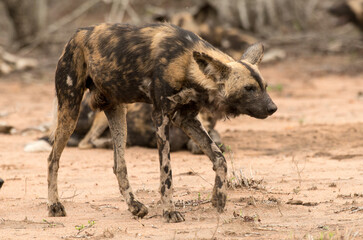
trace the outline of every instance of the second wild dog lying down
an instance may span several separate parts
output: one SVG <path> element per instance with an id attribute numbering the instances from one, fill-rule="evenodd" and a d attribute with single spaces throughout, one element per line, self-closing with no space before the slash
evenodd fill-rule
<path id="1" fill-rule="evenodd" d="M 212 204 L 221 213 L 226 205 L 226 186 L 227 166 L 226 161 L 221 151 L 209 136 L 197 117 L 201 109 L 205 108 L 220 116 L 236 116 L 244 114 L 263 119 L 274 113 L 278 109 L 266 91 L 267 84 L 263 79 L 257 67 L 263 56 L 263 47 L 260 43 L 253 45 L 246 50 L 241 59 L 237 61 L 217 49 L 193 33 L 169 24 L 152 24 L 139 27 L 121 24 L 102 24 L 79 29 L 67 43 L 58 63 L 55 78 L 56 93 L 58 101 L 58 118 L 53 147 L 48 159 L 48 207 L 50 216 L 66 216 L 65 208 L 59 201 L 57 179 L 60 158 L 63 150 L 76 125 L 84 92 L 89 88 L 91 95 L 91 104 L 94 108 L 103 110 L 108 120 L 114 145 L 114 172 L 118 180 L 120 192 L 124 197 L 130 212 L 138 217 L 144 217 L 148 212 L 147 207 L 136 198 L 129 183 L 125 159 L 124 158 L 127 134 L 126 119 L 126 107 L 127 103 L 142 102 L 151 103 L 153 107 L 152 117 L 155 124 L 160 165 L 160 188 L 163 217 L 169 222 L 177 222 L 184 221 L 184 216 L 176 210 L 173 201 L 173 188 L 170 158 L 169 127 L 171 123 L 181 128 L 189 137 L 193 139 L 210 159 L 216 174 L 212 197 Z"/>
<path id="2" fill-rule="evenodd" d="M 89 91 L 87 92 L 82 102 L 80 113 L 76 127 L 68 142 L 68 146 L 74 146 L 82 149 L 97 148 L 113 148 L 113 143 L 108 126 L 108 122 L 104 112 L 94 111 L 89 107 L 90 97 Z M 152 105 L 144 103 L 127 104 L 127 139 L 126 146 L 139 146 L 152 148 L 156 148 L 157 144 L 155 130 L 151 115 L 152 111 Z M 195 154 L 201 154 L 201 151 L 194 141 L 187 136 L 182 130 L 172 125 L 170 128 L 170 151 L 177 151 L 186 149 Z M 223 151 L 224 147 L 221 142 L 219 133 L 214 129 L 217 120 L 210 112 L 202 111 L 199 116 L 202 123 L 212 138 Z M 42 140 L 48 140 L 45 136 Z"/>
<path id="3" fill-rule="evenodd" d="M 127 137 L 126 146 L 139 146 L 153 148 L 157 148 L 156 131 L 152 119 L 152 105 L 144 103 L 127 104 Z M 80 120 L 77 124 L 76 128 L 67 145 L 77 146 L 82 149 L 97 148 L 112 148 L 113 144 L 108 127 L 108 122 L 104 112 L 95 112 L 92 124 L 89 128 L 89 131 L 84 135 L 82 131 L 77 131 L 77 128 L 81 129 L 85 126 L 79 127 Z M 172 125 L 171 124 L 169 132 L 170 151 L 177 151 L 187 149 L 194 154 L 201 154 L 201 151 L 194 141 L 187 136 L 182 130 Z M 203 111 L 199 116 L 204 126 L 212 138 L 223 151 L 224 147 L 221 143 L 220 134 L 214 129 L 217 120 L 210 113 Z M 87 112 L 88 108 L 81 108 L 80 119 L 83 115 L 86 119 L 92 112 Z"/>
<path id="4" fill-rule="evenodd" d="M 81 149 L 100 148 L 112 148 L 113 144 L 110 132 L 108 126 L 108 121 L 103 111 L 95 111 L 90 108 L 90 94 L 87 90 L 81 104 L 80 113 L 75 129 L 66 146 L 77 147 Z M 151 115 L 152 111 L 152 105 L 144 103 L 127 104 L 127 138 L 126 147 L 139 146 L 143 147 L 156 148 L 157 144 L 155 130 Z M 192 154 L 201 154 L 203 153 L 193 140 L 188 137 L 182 130 L 172 125 L 170 128 L 169 139 L 171 151 L 189 150 Z M 210 112 L 202 111 L 199 115 L 201 121 L 210 136 L 223 151 L 225 150 L 218 132 L 214 129 L 217 120 Z M 49 151 L 53 143 L 50 141 L 49 133 L 33 142 L 27 144 L 24 149 L 27 152 L 32 152 Z"/>

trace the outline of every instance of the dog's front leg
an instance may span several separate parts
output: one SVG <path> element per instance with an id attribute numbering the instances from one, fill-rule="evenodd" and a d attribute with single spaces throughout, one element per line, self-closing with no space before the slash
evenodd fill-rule
<path id="1" fill-rule="evenodd" d="M 119 186 L 119 190 L 124 197 L 131 213 L 136 216 L 142 218 L 148 214 L 148 210 L 146 206 L 137 200 L 134 195 L 128 179 L 126 163 L 124 157 L 126 144 L 127 134 L 126 111 L 126 104 L 120 104 L 120 105 L 105 111 L 108 120 L 111 133 L 113 139 L 114 149 L 114 164 L 113 171 L 117 178 Z"/>
<path id="2" fill-rule="evenodd" d="M 173 122 L 183 130 L 189 137 L 195 141 L 205 154 L 209 157 L 213 164 L 213 170 L 216 172 L 215 183 L 213 190 L 212 203 L 214 207 L 216 207 L 219 212 L 223 212 L 226 202 L 226 186 L 227 164 L 225 159 L 221 151 L 218 147 L 210 137 L 198 119 L 196 115 L 176 113 L 173 118 Z"/>
<path id="3" fill-rule="evenodd" d="M 169 131 L 170 121 L 168 116 L 163 114 L 162 111 L 154 110 L 153 113 L 153 118 L 156 129 L 156 135 L 159 154 L 160 168 L 160 188 L 161 200 L 163 207 L 163 216 L 167 222 L 181 222 L 185 220 L 183 216 L 179 211 L 175 211 L 175 207 L 173 201 L 173 194 L 172 173 L 170 161 L 170 154 Z"/>

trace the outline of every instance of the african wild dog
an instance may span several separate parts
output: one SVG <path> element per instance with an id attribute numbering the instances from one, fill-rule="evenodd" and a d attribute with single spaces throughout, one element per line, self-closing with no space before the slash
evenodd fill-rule
<path id="1" fill-rule="evenodd" d="M 121 24 L 100 24 L 100 25 L 79 29 L 66 45 L 57 67 L 55 79 L 56 94 L 58 101 L 58 118 L 53 148 L 48 159 L 48 192 L 50 216 L 65 216 L 66 212 L 58 197 L 57 180 L 60 156 L 76 124 L 83 95 L 87 87 L 91 93 L 91 105 L 104 111 L 107 117 L 114 144 L 114 165 L 113 169 L 118 181 L 120 191 L 133 215 L 144 217 L 148 212 L 146 206 L 137 200 L 129 184 L 124 156 L 126 141 L 126 103 L 144 102 L 153 104 L 152 117 L 155 125 L 160 164 L 160 190 L 163 207 L 163 217 L 169 222 L 177 222 L 184 221 L 182 214 L 175 210 L 173 199 L 172 171 L 170 161 L 169 127 L 171 123 L 181 128 L 188 136 L 194 140 L 213 163 L 213 169 L 216 173 L 212 202 L 219 212 L 223 212 L 226 202 L 226 183 L 227 165 L 223 154 L 204 129 L 197 117 L 200 108 L 206 108 L 222 116 L 236 116 L 244 114 L 263 119 L 274 113 L 278 109 L 266 92 L 266 84 L 261 76 L 257 67 L 263 56 L 263 46 L 257 43 L 248 48 L 241 60 L 236 61 L 193 33 L 169 24 L 153 24 L 140 27 Z"/>

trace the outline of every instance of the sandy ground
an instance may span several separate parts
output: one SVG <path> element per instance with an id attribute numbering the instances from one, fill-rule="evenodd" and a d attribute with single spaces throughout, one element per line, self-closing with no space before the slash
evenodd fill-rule
<path id="1" fill-rule="evenodd" d="M 54 91 L 51 80 L 28 81 L 25 75 L 16 74 L 0 81 L 0 121 L 16 126 L 17 133 L 10 135 L 0 135 L 0 176 L 6 181 L 0 192 L 0 239 L 67 239 L 78 238 L 101 239 L 111 238 L 118 239 L 303 239 L 344 236 L 348 239 L 363 239 L 363 72 L 345 76 L 344 71 L 323 73 L 317 67 L 330 66 L 330 62 L 321 57 L 312 61 L 291 61 L 262 67 L 261 71 L 271 86 L 271 94 L 279 109 L 276 114 L 265 120 L 258 120 L 244 116 L 218 123 L 217 128 L 221 134 L 224 142 L 233 152 L 226 154 L 229 166 L 230 181 L 236 184 L 241 172 L 251 187 L 240 187 L 236 185 L 228 191 L 228 201 L 225 212 L 218 215 L 209 202 L 214 176 L 210 161 L 204 155 L 193 155 L 187 152 L 172 153 L 172 163 L 174 178 L 174 200 L 179 201 L 178 208 L 185 216 L 186 222 L 173 224 L 163 222 L 158 201 L 159 169 L 156 150 L 137 147 L 128 148 L 126 156 L 131 184 L 138 198 L 149 207 L 149 215 L 139 220 L 133 218 L 119 193 L 116 179 L 112 172 L 113 154 L 111 150 L 80 150 L 67 147 L 62 156 L 58 180 L 61 199 L 65 206 L 68 216 L 63 218 L 51 218 L 47 216 L 47 200 L 46 161 L 48 153 L 24 153 L 23 146 L 43 134 L 36 131 L 21 132 L 26 128 L 37 126 L 51 121 L 52 100 Z M 332 60 L 336 66 L 348 65 L 350 59 Z M 232 175 L 233 169 L 238 175 Z"/>

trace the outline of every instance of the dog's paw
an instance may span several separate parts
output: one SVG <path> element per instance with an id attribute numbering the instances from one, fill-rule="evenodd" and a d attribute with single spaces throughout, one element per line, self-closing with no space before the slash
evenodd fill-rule
<path id="1" fill-rule="evenodd" d="M 94 147 L 92 143 L 89 141 L 85 139 L 83 139 L 80 143 L 79 141 L 78 148 L 81 149 L 92 149 Z"/>
<path id="2" fill-rule="evenodd" d="M 163 214 L 164 219 L 169 223 L 174 223 L 181 222 L 185 221 L 184 217 L 180 212 L 176 211 L 164 211 Z"/>
<path id="3" fill-rule="evenodd" d="M 59 202 L 52 204 L 48 206 L 48 216 L 51 217 L 62 217 L 66 216 L 66 212 L 64 206 Z"/>
<path id="4" fill-rule="evenodd" d="M 134 200 L 134 202 L 133 200 L 129 206 L 129 209 L 131 213 L 139 218 L 142 218 L 148 214 L 148 209 L 145 205 L 138 201 Z"/>
<path id="5" fill-rule="evenodd" d="M 218 212 L 223 212 L 225 207 L 226 203 L 227 196 L 225 192 L 221 191 L 222 190 L 217 188 L 219 187 L 215 186 L 213 190 L 213 194 L 212 199 L 211 201 L 213 206 L 216 208 Z"/>

